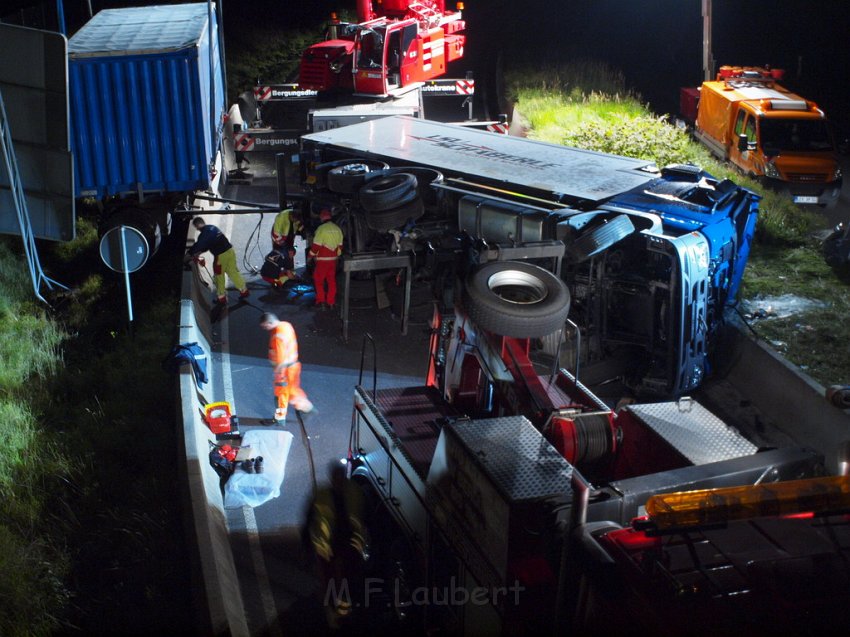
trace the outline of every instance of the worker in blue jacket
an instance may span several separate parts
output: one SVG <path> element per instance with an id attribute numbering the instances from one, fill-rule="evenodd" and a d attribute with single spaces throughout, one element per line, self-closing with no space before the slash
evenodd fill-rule
<path id="1" fill-rule="evenodd" d="M 210 251 L 214 255 L 213 272 L 218 304 L 227 304 L 225 275 L 229 276 L 240 292 L 240 298 L 244 299 L 250 295 L 244 279 L 237 266 L 236 255 L 231 243 L 217 226 L 206 224 L 203 218 L 197 217 L 191 222 L 199 233 L 194 244 L 188 251 L 188 256 L 193 258 L 197 263 L 203 263 L 201 254 L 206 251 Z"/>

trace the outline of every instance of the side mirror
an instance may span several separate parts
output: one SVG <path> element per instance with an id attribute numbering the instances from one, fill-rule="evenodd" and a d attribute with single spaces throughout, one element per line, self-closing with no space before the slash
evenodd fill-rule
<path id="1" fill-rule="evenodd" d="M 740 152 L 744 152 L 749 150 L 749 144 L 748 139 L 746 134 L 738 134 L 737 147 Z"/>

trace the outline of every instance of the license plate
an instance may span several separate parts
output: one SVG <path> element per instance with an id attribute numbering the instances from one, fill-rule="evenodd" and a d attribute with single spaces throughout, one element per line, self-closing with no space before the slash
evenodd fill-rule
<path id="1" fill-rule="evenodd" d="M 795 196 L 793 199 L 795 203 L 806 204 L 818 204 L 818 196 Z"/>

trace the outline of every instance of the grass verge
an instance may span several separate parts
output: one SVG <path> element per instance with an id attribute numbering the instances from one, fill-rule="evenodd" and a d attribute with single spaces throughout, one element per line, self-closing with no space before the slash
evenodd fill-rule
<path id="1" fill-rule="evenodd" d="M 178 485 L 174 379 L 161 370 L 161 361 L 172 345 L 179 305 L 180 252 L 163 248 L 140 273 L 132 276 L 136 319 L 134 335 L 127 331 L 122 280 L 99 263 L 94 225 L 81 219 L 77 241 L 41 251 L 46 270 L 72 290 L 51 296 L 52 309 L 35 303 L 25 267 L 14 240 L 0 242 L 0 427 L 7 445 L 6 462 L 0 464 L 0 595 L 0 635 L 183 633 L 192 632 L 191 575 L 184 542 Z"/>
<path id="2" fill-rule="evenodd" d="M 850 345 L 842 338 L 841 327 L 850 307 L 850 291 L 846 282 L 826 265 L 820 252 L 820 243 L 812 238 L 813 233 L 826 228 L 826 221 L 817 212 L 800 208 L 787 199 L 738 174 L 730 166 L 717 162 L 703 146 L 694 142 L 686 132 L 677 128 L 664 116 L 658 116 L 641 102 L 640 96 L 626 90 L 622 74 L 602 63 L 582 61 L 573 64 L 542 68 L 518 67 L 505 72 L 509 99 L 516 104 L 530 138 L 597 151 L 650 160 L 661 166 L 673 163 L 695 163 L 719 178 L 728 178 L 762 195 L 755 240 L 742 288 L 742 298 L 748 299 L 789 293 L 818 302 L 818 306 L 787 318 L 771 318 L 759 321 L 753 326 L 757 333 L 773 344 L 791 361 L 823 385 L 850 384 Z"/>
<path id="3" fill-rule="evenodd" d="M 0 598 L 0 635 L 47 635 L 58 628 L 70 593 L 64 582 L 70 566 L 62 538 L 51 533 L 55 518 L 55 494 L 71 474 L 70 464 L 59 443 L 40 423 L 48 381 L 61 365 L 60 346 L 66 336 L 58 324 L 50 320 L 43 309 L 35 304 L 26 271 L 11 239 L 0 240 L 0 434 L 4 443 L 3 459 L 0 463 Z"/>

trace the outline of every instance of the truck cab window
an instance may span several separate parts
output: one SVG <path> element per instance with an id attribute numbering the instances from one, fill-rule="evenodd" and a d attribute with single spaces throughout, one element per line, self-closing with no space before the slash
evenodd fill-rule
<path id="1" fill-rule="evenodd" d="M 370 69 L 382 67 L 384 39 L 378 31 L 368 30 L 361 33 L 360 40 L 360 53 L 358 61 L 358 68 L 365 69 Z"/>
<path id="2" fill-rule="evenodd" d="M 748 116 L 744 129 L 748 142 L 753 143 L 757 142 L 756 123 L 754 117 Z"/>
<path id="3" fill-rule="evenodd" d="M 763 119 L 760 123 L 762 143 L 765 151 L 771 154 L 777 154 L 783 151 L 833 151 L 833 144 L 826 123 L 822 120 Z"/>
<path id="4" fill-rule="evenodd" d="M 741 110 L 738 114 L 736 120 L 734 128 L 734 132 L 736 137 L 742 133 L 744 128 L 744 120 L 746 115 L 745 111 Z"/>

